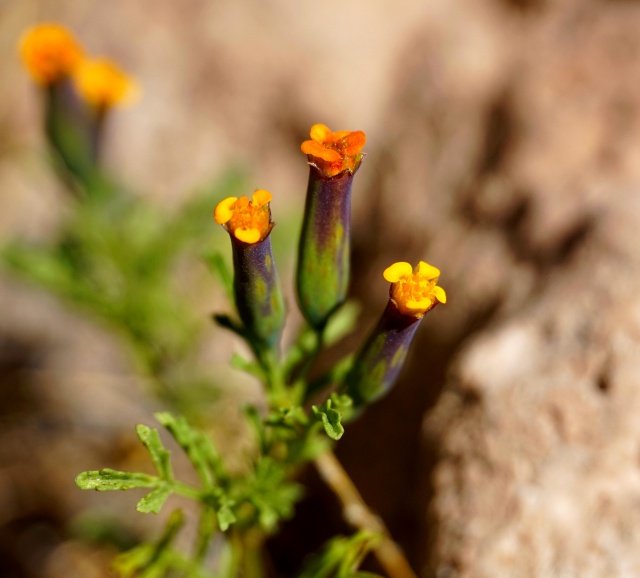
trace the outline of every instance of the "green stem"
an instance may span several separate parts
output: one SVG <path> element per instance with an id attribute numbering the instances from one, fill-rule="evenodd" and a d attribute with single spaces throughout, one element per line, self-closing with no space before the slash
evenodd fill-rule
<path id="1" fill-rule="evenodd" d="M 357 488 L 332 451 L 328 451 L 315 458 L 314 463 L 318 472 L 323 480 L 335 494 L 341 502 L 344 520 L 356 529 L 371 532 L 380 536 L 381 540 L 374 548 L 374 554 L 389 578 L 418 578 L 407 561 L 401 549 L 393 540 L 383 521 L 370 510 L 364 501 Z"/>
<path id="2" fill-rule="evenodd" d="M 232 531 L 229 539 L 229 543 L 231 550 L 231 558 L 229 566 L 227 570 L 227 574 L 226 578 L 238 578 L 240 571 L 241 562 L 243 558 L 243 545 L 238 532 Z"/>
<path id="3" fill-rule="evenodd" d="M 307 377 L 322 349 L 324 344 L 324 335 L 326 324 L 321 327 L 319 328 L 314 328 L 314 334 L 315 340 L 313 348 L 307 356 L 300 368 L 296 381 L 299 382 L 307 382 Z"/>
<path id="4" fill-rule="evenodd" d="M 258 357 L 259 362 L 263 369 L 267 380 L 266 387 L 269 397 L 270 406 L 273 407 L 291 406 L 290 393 L 285 383 L 281 365 L 277 353 L 274 349 L 263 349 Z"/>
<path id="5" fill-rule="evenodd" d="M 154 565 L 163 555 L 167 551 L 176 535 L 183 525 L 184 523 L 184 518 L 180 510 L 175 510 L 169 517 L 162 535 L 156 544 L 152 557 L 147 562 L 146 566 L 148 568 Z"/>
<path id="6" fill-rule="evenodd" d="M 244 549 L 242 560 L 242 578 L 264 578 L 264 563 L 262 553 L 262 547 L 264 540 L 264 535 L 258 529 L 253 529 L 247 531 L 240 535 L 240 538 Z"/>
<path id="7" fill-rule="evenodd" d="M 174 480 L 172 483 L 172 487 L 175 493 L 193 499 L 197 501 L 202 501 L 204 497 L 203 491 L 199 489 L 179 481 Z"/>
<path id="8" fill-rule="evenodd" d="M 211 540 L 217 528 L 216 515 L 214 510 L 210 506 L 203 505 L 200 516 L 195 554 L 194 558 L 200 565 L 205 560 Z"/>

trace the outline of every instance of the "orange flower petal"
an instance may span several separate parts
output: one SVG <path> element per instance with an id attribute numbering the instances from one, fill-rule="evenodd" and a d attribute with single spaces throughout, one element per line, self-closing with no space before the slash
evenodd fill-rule
<path id="1" fill-rule="evenodd" d="M 323 144 L 328 141 L 331 142 L 333 133 L 331 131 L 326 125 L 318 123 L 312 126 L 310 132 L 310 136 L 312 140 L 320 144 Z"/>
<path id="2" fill-rule="evenodd" d="M 314 141 L 310 140 L 302 142 L 301 149 L 303 153 L 316 157 L 328 162 L 333 162 L 341 160 L 341 156 L 339 152 L 331 149 L 326 148 Z"/>
<path id="3" fill-rule="evenodd" d="M 432 301 L 429 299 L 422 299 L 420 300 L 409 300 L 404 303 L 404 307 L 409 310 L 414 311 L 423 311 L 428 308 L 432 305 Z"/>
<path id="4" fill-rule="evenodd" d="M 342 138 L 341 148 L 345 155 L 349 156 L 353 156 L 359 153 L 366 144 L 366 137 L 363 131 L 355 131 Z"/>
<path id="5" fill-rule="evenodd" d="M 417 268 L 417 274 L 424 278 L 431 279 L 435 279 L 439 277 L 441 273 L 439 269 L 423 261 L 420 261 Z"/>
<path id="6" fill-rule="evenodd" d="M 239 240 L 245 243 L 252 244 L 257 243 L 260 239 L 261 235 L 259 230 L 255 228 L 237 228 L 234 232 L 235 237 Z"/>
<path id="7" fill-rule="evenodd" d="M 338 142 L 343 139 L 350 134 L 351 134 L 351 131 L 344 130 L 342 131 L 338 131 L 332 134 L 332 138 L 333 142 Z"/>
<path id="8" fill-rule="evenodd" d="M 439 286 L 435 286 L 433 290 L 434 295 L 439 302 L 444 304 L 447 300 L 446 293 L 444 289 L 443 288 Z"/>
<path id="9" fill-rule="evenodd" d="M 229 197 L 218 203 L 215 209 L 214 213 L 214 217 L 215 221 L 219 224 L 224 224 L 228 222 L 232 217 L 234 213 L 233 210 L 235 204 L 238 199 L 235 197 Z"/>
<path id="10" fill-rule="evenodd" d="M 272 200 L 272 196 L 270 192 L 265 190 L 259 189 L 254 192 L 252 199 L 252 203 L 258 206 L 262 206 L 268 203 Z"/>
<path id="11" fill-rule="evenodd" d="M 402 278 L 410 276 L 413 272 L 413 268 L 410 263 L 406 262 L 397 262 L 387 268 L 383 273 L 384 279 L 391 283 L 396 283 Z"/>

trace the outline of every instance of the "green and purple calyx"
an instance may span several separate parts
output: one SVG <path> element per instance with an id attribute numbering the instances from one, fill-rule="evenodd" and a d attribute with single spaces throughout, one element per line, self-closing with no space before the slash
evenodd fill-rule
<path id="1" fill-rule="evenodd" d="M 215 220 L 229 232 L 232 246 L 234 273 L 234 294 L 238 313 L 246 329 L 263 344 L 273 347 L 279 342 L 285 318 L 285 309 L 270 241 L 270 233 L 273 227 L 269 203 L 272 197 L 268 191 L 257 190 L 250 201 L 247 197 L 230 197 L 220 202 L 215 211 Z"/>
<path id="2" fill-rule="evenodd" d="M 346 299 L 349 281 L 350 257 L 350 221 L 352 180 L 364 156 L 361 150 L 367 139 L 362 131 L 341 131 L 334 133 L 324 125 L 318 124 L 311 128 L 311 140 L 303 141 L 301 151 L 307 154 L 310 170 L 303 224 L 299 247 L 297 274 L 297 293 L 301 310 L 307 320 L 313 327 L 320 329 L 325 325 L 329 317 Z"/>
<path id="3" fill-rule="evenodd" d="M 422 261 L 415 268 L 405 262 L 395 263 L 384 271 L 384 278 L 391 283 L 389 300 L 380 320 L 357 354 L 351 370 L 345 380 L 345 390 L 353 400 L 356 407 L 372 402 L 386 394 L 392 387 L 399 374 L 416 331 L 424 315 L 438 304 L 446 302 L 446 293 L 437 283 L 440 273 L 438 269 Z"/>

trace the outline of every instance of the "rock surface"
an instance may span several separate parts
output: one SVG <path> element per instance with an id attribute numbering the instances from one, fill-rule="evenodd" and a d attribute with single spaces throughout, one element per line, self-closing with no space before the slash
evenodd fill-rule
<path id="1" fill-rule="evenodd" d="M 465 188 L 448 188 L 464 212 L 435 211 L 434 220 L 445 220 L 433 248 L 443 256 L 449 246 L 457 267 L 456 289 L 468 288 L 467 299 L 498 299 L 499 305 L 491 320 L 455 355 L 441 399 L 423 421 L 427 442 L 434 455 L 429 474 L 434 497 L 427 511 L 431 537 L 425 575 L 441 578 L 633 577 L 640 575 L 640 536 L 636 530 L 640 509 L 640 299 L 638 292 L 640 257 L 640 102 L 635 88 L 640 80 L 635 56 L 640 50 L 640 9 L 632 2 L 516 2 L 502 8 L 504 27 L 495 22 L 498 37 L 515 33 L 518 37 L 509 56 L 511 74 L 485 76 L 494 102 L 484 105 L 488 140 L 479 167 Z M 454 87 L 449 94 L 436 91 L 431 98 L 468 112 L 483 109 L 483 104 Z M 456 245 L 455 228 L 466 220 L 477 243 Z M 519 5 L 520 15 L 507 17 Z M 453 30 L 462 37 L 462 24 Z"/>

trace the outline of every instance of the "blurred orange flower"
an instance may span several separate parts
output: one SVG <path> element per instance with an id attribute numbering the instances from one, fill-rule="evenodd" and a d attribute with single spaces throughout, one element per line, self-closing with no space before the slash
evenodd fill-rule
<path id="1" fill-rule="evenodd" d="M 83 59 L 72 75 L 74 83 L 81 98 L 96 108 L 103 110 L 118 105 L 130 103 L 139 96 L 139 88 L 135 80 L 124 72 L 114 63 L 110 60 L 105 58 L 90 59 Z"/>
<path id="2" fill-rule="evenodd" d="M 83 57 L 83 49 L 69 30 L 60 25 L 51 23 L 41 23 L 24 32 L 19 43 L 19 52 L 25 66 L 35 81 L 43 85 L 50 85 L 70 75 L 78 65 Z"/>

